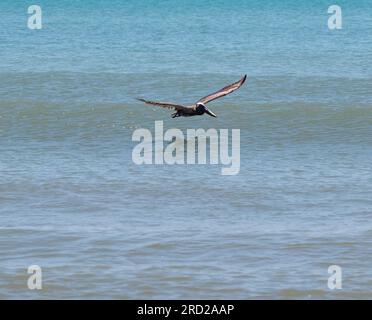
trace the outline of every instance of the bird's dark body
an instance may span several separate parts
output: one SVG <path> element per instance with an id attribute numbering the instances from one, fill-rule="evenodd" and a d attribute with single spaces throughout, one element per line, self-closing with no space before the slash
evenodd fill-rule
<path id="1" fill-rule="evenodd" d="M 176 112 L 172 114 L 172 118 L 179 117 L 183 117 L 198 116 L 202 115 L 206 112 L 206 108 L 204 105 L 200 104 L 196 105 L 198 106 L 193 106 L 187 107 L 187 110 L 181 109 Z"/>

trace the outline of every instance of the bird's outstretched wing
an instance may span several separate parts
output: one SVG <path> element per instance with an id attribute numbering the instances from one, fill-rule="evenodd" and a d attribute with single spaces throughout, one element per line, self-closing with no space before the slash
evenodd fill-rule
<path id="1" fill-rule="evenodd" d="M 136 99 L 140 101 L 141 101 L 147 104 L 152 105 L 159 106 L 165 108 L 179 110 L 186 109 L 186 107 L 184 106 L 171 103 L 163 102 L 158 102 L 147 100 L 140 98 Z"/>
<path id="2" fill-rule="evenodd" d="M 229 94 L 233 92 L 241 87 L 245 81 L 247 77 L 247 75 L 244 75 L 244 77 L 240 79 L 240 80 L 221 89 L 200 99 L 198 102 L 205 104 L 206 104 L 211 101 L 219 98 Z"/>

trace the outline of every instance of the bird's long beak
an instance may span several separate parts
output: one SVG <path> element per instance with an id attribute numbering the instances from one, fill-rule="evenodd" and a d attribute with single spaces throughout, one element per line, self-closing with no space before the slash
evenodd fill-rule
<path id="1" fill-rule="evenodd" d="M 217 115 L 216 115 L 208 109 L 206 109 L 205 112 L 209 115 L 213 117 L 217 117 Z"/>

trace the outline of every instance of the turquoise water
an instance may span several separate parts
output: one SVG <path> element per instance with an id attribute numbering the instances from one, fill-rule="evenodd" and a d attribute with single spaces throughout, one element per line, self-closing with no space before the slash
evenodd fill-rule
<path id="1" fill-rule="evenodd" d="M 27 26 L 27 4 L 23 1 L 2 1 L 0 26 L 0 298 L 148 298 L 237 298 L 305 299 L 320 298 L 371 299 L 372 179 L 372 66 L 372 3 L 368 1 L 338 1 L 343 11 L 343 29 L 331 31 L 327 29 L 328 1 L 142 1 L 37 1 L 43 10 L 43 30 L 31 31 Z M 241 170 L 237 176 L 220 176 L 220 166 L 135 166 L 132 161 L 132 133 L 137 128 L 154 129 L 154 120 L 164 120 L 164 128 L 236 128 L 241 130 Z M 135 97 L 191 103 L 208 93 L 238 79 L 246 72 L 250 78 L 237 93 L 209 104 L 219 118 L 202 117 L 170 119 L 170 111 L 138 104 Z M 27 288 L 27 267 L 33 264 L 41 265 L 43 272 L 43 290 L 33 292 Z M 328 265 L 341 265 L 343 272 L 342 290 L 331 290 L 327 287 Z"/>

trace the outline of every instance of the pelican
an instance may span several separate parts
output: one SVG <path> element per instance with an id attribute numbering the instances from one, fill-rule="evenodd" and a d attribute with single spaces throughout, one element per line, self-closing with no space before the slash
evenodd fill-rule
<path id="1" fill-rule="evenodd" d="M 172 103 L 151 101 L 140 98 L 136 99 L 150 105 L 160 106 L 161 107 L 175 110 L 176 112 L 171 115 L 173 119 L 174 118 L 182 116 L 185 117 L 207 114 L 213 117 L 218 117 L 213 112 L 206 107 L 206 104 L 214 100 L 229 94 L 233 92 L 241 87 L 245 81 L 247 76 L 245 74 L 240 80 L 221 89 L 200 99 L 195 103 L 193 105 L 187 106 Z"/>

